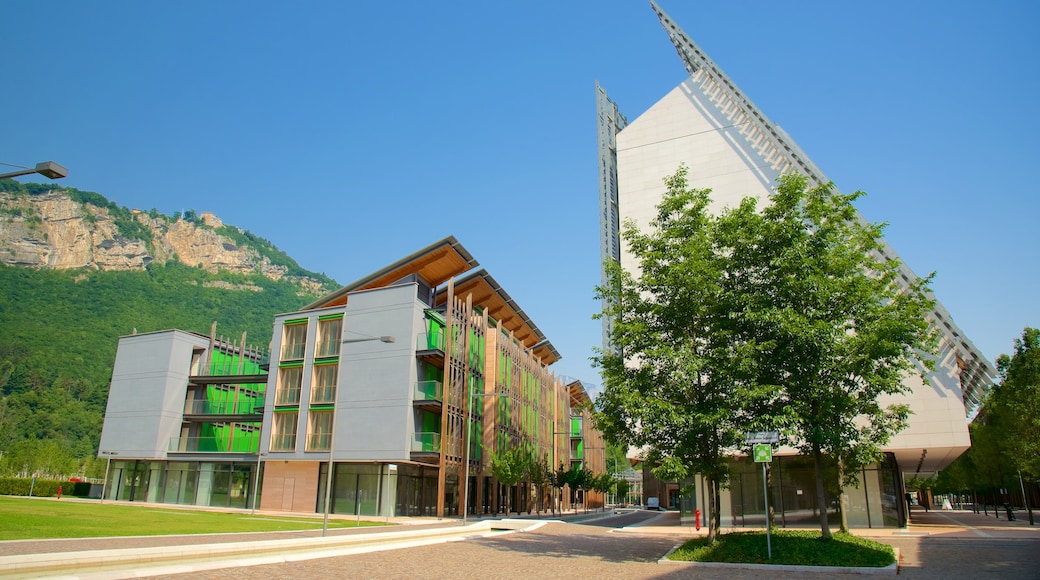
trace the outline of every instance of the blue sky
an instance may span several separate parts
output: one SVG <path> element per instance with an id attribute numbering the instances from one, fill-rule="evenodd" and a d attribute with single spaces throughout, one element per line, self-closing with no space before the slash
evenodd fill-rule
<path id="1" fill-rule="evenodd" d="M 489 2 L 185 1 L 173 2 L 8 0 L 3 7 L 6 82 L 0 96 L 5 118 L 0 161 L 25 165 L 52 159 L 70 168 L 62 184 L 101 193 L 124 207 L 212 211 L 228 222 L 269 239 L 306 267 L 347 283 L 447 235 L 456 235 L 544 331 L 564 357 L 553 369 L 596 386 L 600 381 L 588 359 L 601 337 L 592 292 L 599 279 L 597 162 L 594 85 L 598 80 L 631 121 L 686 77 L 685 71 L 646 0 Z M 1039 326 L 1036 163 L 1040 117 L 1033 113 L 1040 76 L 1040 4 L 1026 1 L 720 2 L 661 0 L 661 5 L 771 119 L 780 125 L 843 191 L 864 190 L 859 208 L 870 221 L 887 221 L 889 243 L 918 274 L 937 273 L 933 290 L 961 327 L 989 359 L 1009 350 L 1025 326 Z"/>

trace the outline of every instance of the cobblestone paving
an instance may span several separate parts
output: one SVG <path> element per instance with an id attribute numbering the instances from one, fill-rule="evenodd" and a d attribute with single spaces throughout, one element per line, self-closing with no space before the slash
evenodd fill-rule
<path id="1" fill-rule="evenodd" d="M 718 578 L 741 580 L 764 578 L 864 578 L 856 574 L 769 572 L 728 569 L 697 569 L 681 565 L 659 564 L 657 560 L 677 543 L 675 537 L 612 532 L 600 527 L 552 523 L 535 530 L 475 540 L 281 564 L 234 568 L 192 573 L 191 578 L 221 579 L 342 578 L 490 578 L 513 579 L 549 578 L 590 580 L 605 578 L 639 579 Z M 953 580 L 985 578 L 1016 579 L 1040 578 L 1040 543 L 1027 540 L 990 540 L 980 542 L 964 539 L 892 538 L 890 542 L 903 552 L 900 578 Z M 158 577 L 173 580 L 182 580 L 189 575 Z"/>

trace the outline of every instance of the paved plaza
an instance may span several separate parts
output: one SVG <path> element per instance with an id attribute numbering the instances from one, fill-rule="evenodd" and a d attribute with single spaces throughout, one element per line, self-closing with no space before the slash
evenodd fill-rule
<path id="1" fill-rule="evenodd" d="M 502 530 L 396 543 L 396 549 L 383 549 L 391 538 L 405 531 L 451 532 L 465 530 L 457 520 L 411 520 L 405 525 L 378 529 L 336 530 L 334 537 L 362 535 L 381 539 L 347 555 L 324 556 L 314 553 L 280 558 L 273 553 L 258 557 L 241 557 L 216 563 L 187 558 L 173 566 L 167 564 L 151 567 L 145 562 L 127 571 L 63 570 L 50 577 L 71 578 L 125 578 L 129 577 L 270 579 L 281 578 L 569 578 L 588 580 L 595 578 L 656 579 L 681 578 L 788 578 L 796 575 L 787 570 L 750 570 L 707 568 L 658 562 L 672 547 L 701 532 L 678 525 L 677 514 L 639 511 L 610 517 L 589 518 L 583 514 L 547 521 L 524 518 L 519 531 Z M 853 532 L 889 543 L 900 550 L 899 576 L 948 580 L 983 578 L 1040 578 L 1040 525 L 1030 526 L 1024 513 L 1015 521 L 964 511 L 915 512 L 908 529 L 857 530 Z M 321 532 L 245 534 L 0 542 L 0 562 L 17 555 L 61 558 L 60 554 L 97 550 L 168 549 L 236 542 L 284 540 L 291 543 Z M 862 576 L 828 571 L 817 573 L 797 572 L 796 577 L 826 578 Z"/>

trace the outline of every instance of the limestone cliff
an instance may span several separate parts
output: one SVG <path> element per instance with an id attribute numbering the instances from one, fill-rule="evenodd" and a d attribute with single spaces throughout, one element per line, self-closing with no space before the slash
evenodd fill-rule
<path id="1" fill-rule="evenodd" d="M 219 232 L 224 231 L 222 219 L 208 212 L 203 213 L 200 219 L 176 219 L 160 214 L 120 208 L 97 194 L 59 187 L 44 188 L 37 186 L 29 192 L 18 182 L 6 181 L 0 191 L 0 263 L 33 268 L 120 270 L 142 270 L 155 259 L 163 263 L 171 259 L 212 272 L 223 270 L 246 274 L 259 274 L 274 280 L 286 279 L 300 286 L 301 292 L 319 294 L 332 288 L 332 281 L 283 264 L 277 264 L 264 254 L 265 245 L 261 239 L 255 246 L 235 239 Z M 244 232 L 227 225 L 232 234 Z"/>

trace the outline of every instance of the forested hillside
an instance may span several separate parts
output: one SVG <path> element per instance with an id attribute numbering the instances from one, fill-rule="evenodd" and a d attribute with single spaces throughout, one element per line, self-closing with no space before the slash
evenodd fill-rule
<path id="1" fill-rule="evenodd" d="M 174 328 L 208 334 L 215 321 L 218 334 L 237 340 L 246 332 L 248 345 L 268 348 L 274 314 L 296 310 L 333 287 L 331 279 L 306 271 L 268 242 L 243 230 L 224 226 L 208 231 L 234 237 L 234 244 L 274 257 L 295 275 L 273 279 L 256 268 L 255 273 L 236 273 L 186 265 L 173 256 L 164 261 L 152 260 L 142 269 L 105 271 L 92 268 L 51 269 L 0 264 L 0 469 L 0 474 L 32 473 L 73 475 L 89 465 L 96 454 L 118 338 L 124 335 Z M 24 218 L 9 211 L 0 217 L 0 229 L 12 230 L 12 219 Z M 143 228 L 134 231 L 123 225 L 121 236 L 149 236 Z M 128 210 L 109 207 L 109 213 L 128 223 Z M 152 221 L 175 223 L 185 218 L 151 217 Z M 104 204 L 108 201 L 94 193 L 90 203 Z M 300 276 L 322 282 L 301 285 Z M 26 209 L 30 220 L 45 220 Z"/>

